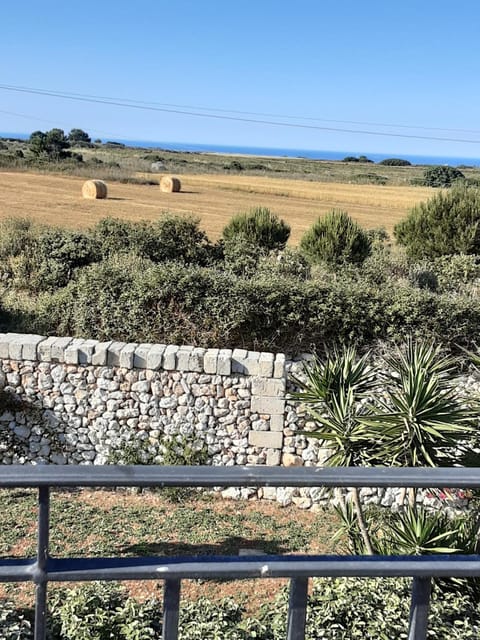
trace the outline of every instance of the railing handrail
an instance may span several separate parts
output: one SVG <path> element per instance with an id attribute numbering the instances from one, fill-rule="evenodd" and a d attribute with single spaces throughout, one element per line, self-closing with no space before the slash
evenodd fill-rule
<path id="1" fill-rule="evenodd" d="M 269 467 L 260 465 L 250 466 L 169 466 L 151 465 L 6 465 L 0 467 L 0 488 L 54 487 L 111 487 L 115 486 L 134 487 L 169 487 L 264 486 L 279 487 L 283 486 L 298 487 L 401 487 L 430 488 L 480 488 L 480 468 L 474 467 L 470 468 L 370 467 Z"/>
<path id="2" fill-rule="evenodd" d="M 36 558 L 0 559 L 0 582 L 33 581 L 36 585 L 35 640 L 45 640 L 47 624 L 47 585 L 49 581 L 146 579 L 165 580 L 162 640 L 177 640 L 181 580 L 185 578 L 244 578 L 289 577 L 291 581 L 286 640 L 304 640 L 309 576 L 413 576 L 409 640 L 425 640 L 427 636 L 429 602 L 432 576 L 480 576 L 480 555 L 380 556 L 276 556 L 260 555 L 246 559 L 236 557 L 52 558 L 49 554 L 49 531 L 50 489 L 74 487 L 220 487 L 224 486 L 359 487 L 473 488 L 480 488 L 480 468 L 327 468 L 315 467 L 291 468 L 256 466 L 229 467 L 219 466 L 176 466 L 108 465 L 102 466 L 0 465 L 0 488 L 38 488 L 38 529 Z"/>

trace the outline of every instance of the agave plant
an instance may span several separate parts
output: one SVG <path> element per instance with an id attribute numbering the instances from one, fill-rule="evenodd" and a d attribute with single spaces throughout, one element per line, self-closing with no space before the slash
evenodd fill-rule
<path id="1" fill-rule="evenodd" d="M 316 431 L 303 432 L 303 434 L 324 441 L 331 453 L 325 461 L 329 466 L 354 466 L 362 464 L 374 456 L 375 444 L 368 424 L 364 419 L 368 410 L 365 400 L 373 391 L 376 385 L 375 372 L 368 364 L 368 355 L 358 358 L 355 348 L 351 347 L 340 353 L 336 349 L 323 360 L 316 359 L 313 364 L 305 369 L 305 380 L 295 379 L 301 391 L 292 395 L 295 399 L 304 403 L 307 411 L 319 427 Z M 358 490 L 354 488 L 352 492 L 358 526 L 368 553 L 372 554 L 373 550 L 365 521 Z M 349 519 L 348 506 L 343 492 L 338 490 L 337 494 L 343 519 Z"/>
<path id="2" fill-rule="evenodd" d="M 389 386 L 386 396 L 378 398 L 377 405 L 368 415 L 360 419 L 375 433 L 379 443 L 381 458 L 393 465 L 412 466 L 438 466 L 463 463 L 472 455 L 467 441 L 475 433 L 474 421 L 476 414 L 458 393 L 451 375 L 454 361 L 441 355 L 439 348 L 409 340 L 405 350 L 388 359 L 387 363 L 392 373 L 386 380 Z M 477 455 L 472 462 L 479 463 Z"/>

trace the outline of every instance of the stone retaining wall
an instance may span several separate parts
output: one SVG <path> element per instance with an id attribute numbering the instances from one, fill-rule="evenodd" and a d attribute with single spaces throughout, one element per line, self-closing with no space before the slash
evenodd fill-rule
<path id="1" fill-rule="evenodd" d="M 302 364 L 286 361 L 285 355 L 232 349 L 209 349 L 170 345 L 135 344 L 9 333 L 0 335 L 0 443 L 0 463 L 103 464 L 124 458 L 129 462 L 162 463 L 166 447 L 173 447 L 179 454 L 186 443 L 207 456 L 210 463 L 217 465 L 259 464 L 293 466 L 321 464 L 325 454 L 316 440 L 296 434 L 308 424 L 300 407 L 287 398 L 291 389 L 287 377 L 292 368 L 298 371 Z M 262 497 L 306 508 L 329 501 L 323 489 L 229 488 L 222 493 L 230 497 Z M 392 506 L 396 494 L 390 490 L 364 489 L 364 501 Z"/>

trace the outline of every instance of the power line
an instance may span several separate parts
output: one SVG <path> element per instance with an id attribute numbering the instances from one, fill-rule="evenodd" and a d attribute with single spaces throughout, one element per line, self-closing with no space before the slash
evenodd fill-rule
<path id="1" fill-rule="evenodd" d="M 183 109 L 154 106 L 149 103 L 138 103 L 134 101 L 121 101 L 121 99 L 114 99 L 95 97 L 90 97 L 84 94 L 74 94 L 43 89 L 37 89 L 0 84 L 0 90 L 12 91 L 83 102 L 108 105 L 132 109 L 157 112 L 170 113 L 195 117 L 200 117 L 213 119 L 283 127 L 357 134 L 370 135 L 384 137 L 390 137 L 474 144 L 479 144 L 480 140 L 434 136 L 366 130 L 304 124 L 234 116 L 217 113 L 201 113 L 197 110 L 187 110 Z M 389 125 L 376 125 L 380 126 L 391 126 Z"/>
<path id="2" fill-rule="evenodd" d="M 317 117 L 301 116 L 263 112 L 247 111 L 188 105 L 150 101 L 142 101 L 124 98 L 86 94 L 71 92 L 64 92 L 56 90 L 39 89 L 35 89 L 27 87 L 7 85 L 0 85 L 0 89 L 16 91 L 34 92 L 43 95 L 47 95 L 55 94 L 56 96 L 70 99 L 74 98 L 116 102 L 126 106 L 132 105 L 155 106 L 169 108 L 188 109 L 190 110 L 258 116 L 317 122 L 327 122 L 341 124 L 348 124 L 364 126 L 374 126 L 407 129 L 414 129 L 428 131 L 438 131 L 480 134 L 480 130 L 476 129 L 453 128 L 441 127 L 430 127 L 423 125 L 414 125 L 391 123 L 330 119 Z"/>

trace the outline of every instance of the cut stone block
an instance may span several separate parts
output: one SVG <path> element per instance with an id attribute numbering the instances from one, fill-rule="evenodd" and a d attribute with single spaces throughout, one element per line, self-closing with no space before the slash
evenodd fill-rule
<path id="1" fill-rule="evenodd" d="M 92 355 L 92 364 L 98 366 L 106 366 L 108 361 L 108 350 L 112 344 L 112 340 L 107 342 L 99 342 L 96 344 L 94 353 Z"/>
<path id="2" fill-rule="evenodd" d="M 190 356 L 189 365 L 189 371 L 196 372 L 203 372 L 204 370 L 203 366 L 204 360 L 204 356 L 206 352 L 206 349 L 199 347 L 195 347 L 192 352 Z"/>
<path id="3" fill-rule="evenodd" d="M 285 370 L 285 354 L 277 354 L 275 358 L 273 370 L 273 378 L 285 378 L 286 373 Z"/>
<path id="4" fill-rule="evenodd" d="M 231 375 L 232 353 L 232 349 L 220 349 L 218 354 L 217 363 L 217 368 L 216 373 L 219 375 Z"/>
<path id="5" fill-rule="evenodd" d="M 90 339 L 88 340 L 83 340 L 78 350 L 78 358 L 79 364 L 87 365 L 88 364 L 92 364 L 92 358 L 96 348 L 98 341 Z"/>
<path id="6" fill-rule="evenodd" d="M 283 433 L 284 425 L 284 417 L 283 413 L 278 415 L 271 415 L 270 420 L 270 430 L 273 431 L 282 431 Z"/>
<path id="7" fill-rule="evenodd" d="M 262 396 L 252 396 L 251 405 L 251 409 L 253 413 L 265 414 L 274 415 L 283 415 L 285 408 L 285 400 L 281 398 L 276 397 Z"/>
<path id="8" fill-rule="evenodd" d="M 147 355 L 147 368 L 154 371 L 162 369 L 163 357 L 166 347 L 163 343 L 158 345 L 153 345 Z"/>
<path id="9" fill-rule="evenodd" d="M 59 337 L 54 340 L 51 346 L 50 353 L 50 357 L 52 362 L 56 362 L 61 363 L 65 362 L 65 351 L 68 346 L 73 342 L 73 339 L 69 337 Z"/>
<path id="10" fill-rule="evenodd" d="M 139 343 L 129 343 L 121 350 L 119 358 L 120 367 L 129 369 L 133 369 L 134 363 L 134 359 L 135 351 Z"/>
<path id="11" fill-rule="evenodd" d="M 64 362 L 67 364 L 79 364 L 79 350 L 84 341 L 81 339 L 73 339 L 70 343 L 65 349 L 64 354 Z"/>
<path id="12" fill-rule="evenodd" d="M 217 370 L 217 362 L 219 351 L 219 349 L 207 349 L 207 350 L 204 356 L 204 372 L 208 374 L 216 374 Z"/>
<path id="13" fill-rule="evenodd" d="M 123 342 L 112 341 L 108 349 L 107 360 L 107 365 L 112 366 L 120 366 L 120 354 L 122 350 L 127 344 Z"/>
<path id="14" fill-rule="evenodd" d="M 190 359 L 193 351 L 193 347 L 184 345 L 181 345 L 176 355 L 177 361 L 176 365 L 176 369 L 180 371 L 189 371 Z"/>
<path id="15" fill-rule="evenodd" d="M 269 449 L 267 452 L 266 460 L 266 464 L 269 466 L 278 466 L 280 465 L 281 455 L 281 450 L 279 449 Z"/>
<path id="16" fill-rule="evenodd" d="M 241 349 L 234 349 L 232 355 L 232 373 L 238 373 L 245 374 L 244 367 L 244 362 L 248 356 L 248 351 Z"/>
<path id="17" fill-rule="evenodd" d="M 285 393 L 286 384 L 285 380 L 279 379 L 255 377 L 252 380 L 252 395 L 257 396 L 265 396 L 284 397 Z"/>
<path id="18" fill-rule="evenodd" d="M 276 449 L 281 449 L 283 444 L 283 432 L 259 431 L 250 431 L 248 437 L 248 441 L 249 445 L 254 447 Z"/>
<path id="19" fill-rule="evenodd" d="M 259 375 L 266 378 L 271 378 L 273 374 L 274 360 L 274 353 L 262 352 L 259 357 Z"/>
<path id="20" fill-rule="evenodd" d="M 176 355 L 179 349 L 179 347 L 175 345 L 168 345 L 165 349 L 163 356 L 163 368 L 166 370 L 174 370 L 176 367 Z"/>
<path id="21" fill-rule="evenodd" d="M 134 368 L 147 368 L 147 360 L 149 352 L 153 346 L 152 344 L 143 343 L 143 344 L 138 345 L 136 349 L 135 349 L 133 365 Z"/>
<path id="22" fill-rule="evenodd" d="M 54 343 L 57 339 L 54 335 L 46 338 L 38 344 L 37 349 L 37 356 L 40 361 L 47 362 L 51 362 L 51 348 Z"/>

